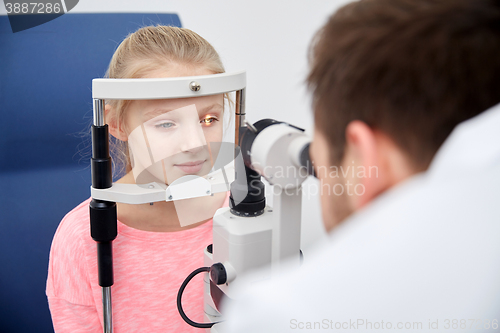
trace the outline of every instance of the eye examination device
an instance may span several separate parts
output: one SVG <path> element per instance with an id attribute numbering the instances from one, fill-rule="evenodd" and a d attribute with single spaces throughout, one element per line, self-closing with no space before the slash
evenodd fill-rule
<path id="1" fill-rule="evenodd" d="M 224 319 L 219 307 L 224 298 L 232 298 L 231 285 L 268 279 L 279 272 L 284 261 L 289 265 L 300 266 L 301 256 L 300 248 L 302 185 L 309 175 L 314 175 L 309 155 L 310 138 L 301 128 L 271 119 L 264 119 L 252 124 L 246 122 L 245 101 L 246 72 L 186 77 L 133 79 L 94 79 L 92 87 L 93 101 L 92 152 L 91 168 L 92 178 L 90 213 L 91 235 L 97 244 L 99 284 L 102 288 L 104 333 L 113 332 L 111 291 L 113 283 L 113 268 L 112 243 L 117 235 L 117 202 L 129 204 L 151 204 L 162 201 L 174 201 L 181 225 L 195 223 L 196 217 L 182 215 L 181 203 L 185 200 L 209 200 L 217 194 L 230 191 L 229 207 L 219 208 L 213 216 L 213 243 L 206 245 L 204 252 L 204 265 L 190 274 L 179 288 L 177 306 L 182 318 L 191 326 L 208 329 L 213 333 L 220 332 Z M 155 143 L 156 138 L 164 134 L 171 125 L 154 117 L 140 125 L 129 138 L 129 145 L 134 142 L 136 149 L 130 159 L 136 184 L 113 183 L 108 128 L 105 122 L 105 100 L 163 100 L 188 101 L 195 97 L 222 95 L 235 96 L 228 99 L 233 108 L 228 116 L 234 123 L 229 132 L 230 139 L 224 137 L 217 143 L 202 139 L 199 140 L 210 153 L 211 163 L 205 174 L 190 172 L 179 177 L 171 178 L 168 173 L 167 157 L 163 152 L 168 149 L 169 142 Z M 204 275 L 204 323 L 197 323 L 189 319 L 182 308 L 182 293 L 193 277 L 200 273 Z M 273 208 L 266 204 L 265 188 L 262 177 L 273 187 Z M 194 106 L 180 105 L 177 111 L 187 116 Z M 260 273 L 252 275 L 253 281 L 240 278 L 249 271 Z M 194 165 L 184 165 L 183 170 L 194 170 Z M 145 177 L 145 170 L 157 177 Z M 145 156 L 135 153 L 142 148 Z"/>

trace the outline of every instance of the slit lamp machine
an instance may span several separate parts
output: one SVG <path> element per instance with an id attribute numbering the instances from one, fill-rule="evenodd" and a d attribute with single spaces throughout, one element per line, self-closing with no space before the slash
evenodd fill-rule
<path id="1" fill-rule="evenodd" d="M 99 286 L 102 290 L 104 333 L 113 332 L 111 290 L 113 283 L 113 266 L 112 243 L 117 235 L 117 216 L 116 203 L 139 204 L 179 200 L 207 196 L 217 193 L 230 191 L 229 207 L 218 209 L 213 218 L 213 243 L 207 245 L 204 251 L 204 266 L 189 275 L 180 287 L 177 299 L 178 309 L 184 320 L 192 326 L 208 329 L 215 333 L 223 320 L 220 310 L 221 300 L 225 297 L 232 298 L 231 287 L 246 272 L 265 267 L 256 279 L 266 279 L 278 272 L 285 260 L 299 267 L 301 258 L 300 248 L 302 184 L 309 175 L 314 175 L 309 155 L 310 138 L 298 127 L 271 119 L 264 119 L 252 124 L 246 123 L 245 100 L 246 72 L 236 72 L 201 76 L 166 78 L 128 79 L 94 79 L 92 87 L 93 101 L 92 148 L 91 170 L 92 178 L 90 212 L 91 235 L 97 244 Z M 234 144 L 230 145 L 232 161 L 226 161 L 207 176 L 186 175 L 167 185 L 157 182 L 146 184 L 120 184 L 112 182 L 112 164 L 109 149 L 108 127 L 104 121 L 105 100 L 132 100 L 169 99 L 208 96 L 235 92 L 234 117 Z M 205 323 L 197 323 L 188 318 L 182 308 L 182 292 L 193 276 L 204 273 L 204 313 Z M 273 190 L 273 208 L 266 204 L 265 189 L 261 177 L 265 178 L 271 186 L 277 187 L 277 191 Z"/>

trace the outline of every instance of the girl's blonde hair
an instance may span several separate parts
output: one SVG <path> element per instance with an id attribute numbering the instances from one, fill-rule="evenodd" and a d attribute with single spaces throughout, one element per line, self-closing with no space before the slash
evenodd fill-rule
<path id="1" fill-rule="evenodd" d="M 113 56 L 106 74 L 107 78 L 139 78 L 143 77 L 160 66 L 167 66 L 171 64 L 181 64 L 191 66 L 202 66 L 215 74 L 224 73 L 225 69 L 218 54 L 210 43 L 194 32 L 188 29 L 169 26 L 146 26 L 127 36 L 118 47 Z M 118 176 L 130 171 L 131 167 L 127 143 L 111 137 L 111 152 L 114 161 L 113 174 Z M 113 120 L 120 125 L 130 100 L 107 100 L 107 104 L 113 108 Z"/>

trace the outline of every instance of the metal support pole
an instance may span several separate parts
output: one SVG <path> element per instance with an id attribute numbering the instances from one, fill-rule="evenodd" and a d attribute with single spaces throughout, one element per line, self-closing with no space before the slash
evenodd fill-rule
<path id="1" fill-rule="evenodd" d="M 98 99 L 94 99 L 93 110 L 93 125 L 96 126 L 104 126 L 105 123 L 104 118 L 104 111 L 105 109 L 104 100 Z"/>
<path id="2" fill-rule="evenodd" d="M 242 89 L 236 92 L 235 118 L 235 146 L 239 146 L 240 144 L 240 128 L 244 126 L 245 126 L 245 114 L 246 116 L 245 109 L 245 88 Z"/>
<path id="3" fill-rule="evenodd" d="M 112 310 L 111 291 L 111 287 L 103 287 L 102 290 L 103 313 L 104 327 L 104 333 L 111 333 L 113 332 L 112 323 Z"/>

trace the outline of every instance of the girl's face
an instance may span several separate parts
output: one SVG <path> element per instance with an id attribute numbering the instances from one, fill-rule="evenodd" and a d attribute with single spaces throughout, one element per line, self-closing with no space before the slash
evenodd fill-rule
<path id="1" fill-rule="evenodd" d="M 209 96 L 160 100 L 134 100 L 129 104 L 124 119 L 125 128 L 128 134 L 128 142 L 133 174 L 136 183 L 163 182 L 170 185 L 174 180 L 189 174 L 204 176 L 210 172 L 217 157 L 217 148 L 223 137 L 223 122 L 224 100 L 223 94 Z M 201 68 L 193 68 L 177 67 L 173 70 L 152 72 L 148 77 L 172 77 L 214 74 Z"/>

